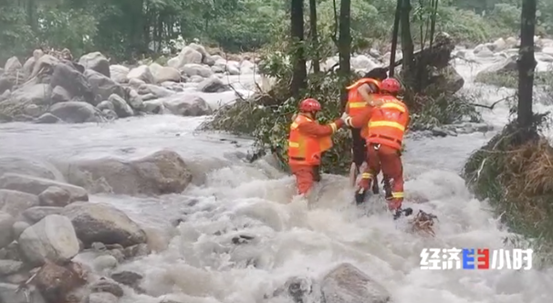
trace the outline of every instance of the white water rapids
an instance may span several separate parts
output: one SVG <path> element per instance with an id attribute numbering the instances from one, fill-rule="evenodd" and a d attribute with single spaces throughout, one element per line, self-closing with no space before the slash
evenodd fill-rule
<path id="1" fill-rule="evenodd" d="M 43 125 L 12 123 L 0 125 L 0 156 L 25 156 L 44 159 L 98 158 L 108 156 L 126 158 L 141 157 L 166 147 L 178 152 L 194 167 L 196 182 L 182 194 L 164 196 L 158 199 L 103 195 L 90 197 L 92 202 L 107 202 L 123 210 L 142 224 L 163 230 L 171 244 L 163 251 L 121 266 L 145 275 L 143 287 L 153 296 L 141 295 L 126 296 L 122 302 L 156 303 L 169 298 L 196 303 L 246 303 L 263 302 L 264 295 L 270 294 L 292 276 L 320 277 L 337 264 L 347 261 L 361 269 L 388 289 L 396 303 L 546 303 L 553 299 L 553 270 L 426 271 L 419 269 L 420 253 L 423 248 L 504 248 L 503 240 L 508 234 L 491 214 L 487 203 L 473 199 L 458 174 L 469 154 L 487 142 L 496 132 L 429 138 L 409 139 L 404 157 L 406 193 L 429 198 L 429 203 L 405 205 L 435 213 L 439 218 L 436 239 L 425 239 L 397 230 L 388 213 L 381 212 L 365 217 L 353 204 L 346 177 L 324 175 L 319 201 L 309 207 L 300 201 L 288 204 L 294 192 L 293 179 L 279 172 L 263 160 L 250 164 L 240 160 L 250 141 L 219 135 L 193 132 L 204 119 L 160 115 L 118 120 L 109 124 Z M 483 90 L 487 92 L 480 102 L 490 104 L 513 91 L 503 89 L 499 91 L 472 83 L 472 78 L 486 63 L 474 67 L 458 62 L 457 69 L 466 79 L 465 90 Z M 508 106 L 501 102 L 493 112 L 483 109 L 486 122 L 500 129 L 508 119 Z M 256 236 L 252 244 L 236 246 L 229 240 L 238 233 Z M 227 93 L 205 95 L 211 103 L 230 100 L 233 96 Z M 185 221 L 176 228 L 172 227 L 171 220 L 181 218 Z M 553 109 L 549 106 L 536 104 L 536 110 Z"/>

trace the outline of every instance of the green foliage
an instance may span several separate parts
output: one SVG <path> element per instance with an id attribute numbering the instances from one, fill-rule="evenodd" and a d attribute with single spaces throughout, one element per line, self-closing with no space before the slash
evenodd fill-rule
<path id="1" fill-rule="evenodd" d="M 13 55 L 24 55 L 26 50 L 33 46 L 35 40 L 30 26 L 26 22 L 25 12 L 22 7 L 18 6 L 15 1 L 0 1 L 0 65 Z"/>

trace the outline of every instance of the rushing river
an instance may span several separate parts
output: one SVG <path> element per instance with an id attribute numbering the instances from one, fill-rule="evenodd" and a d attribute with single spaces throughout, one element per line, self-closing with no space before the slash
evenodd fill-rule
<path id="1" fill-rule="evenodd" d="M 165 148 L 177 151 L 194 169 L 198 182 L 179 195 L 168 195 L 157 199 L 104 195 L 92 196 L 91 201 L 109 203 L 123 210 L 142 224 L 157 229 L 170 243 L 165 251 L 121 266 L 145 274 L 143 286 L 152 296 L 140 295 L 124 297 L 123 302 L 156 303 L 164 299 L 174 298 L 186 302 L 254 303 L 263 301 L 264 295 L 270 294 L 292 276 L 320 277 L 338 263 L 348 261 L 367 273 L 391 292 L 396 303 L 548 303 L 553 299 L 553 270 L 430 271 L 419 269 L 420 252 L 424 247 L 503 248 L 503 240 L 508 234 L 491 214 L 486 203 L 473 199 L 458 174 L 468 156 L 492 137 L 496 131 L 438 138 L 414 138 L 407 141 L 408 149 L 404 156 L 407 193 L 430 200 L 423 204 L 406 204 L 416 209 L 430 210 L 439 216 L 436 239 L 424 239 L 398 230 L 388 214 L 380 212 L 365 217 L 358 208 L 351 205 L 351 194 L 345 177 L 324 175 L 318 201 L 309 208 L 301 200 L 288 204 L 294 191 L 292 178 L 279 172 L 264 160 L 249 164 L 241 160 L 252 142 L 218 134 L 198 133 L 193 131 L 206 117 L 192 118 L 159 115 L 117 120 L 104 124 L 56 125 L 39 125 L 20 123 L 0 124 L 0 156 L 13 155 L 57 161 L 79 158 L 119 157 L 127 159 L 144 156 L 154 151 Z M 457 68 L 467 81 L 465 91 L 483 93 L 481 104 L 490 104 L 514 92 L 506 89 L 498 90 L 472 83 L 473 75 L 491 62 L 469 65 L 458 61 Z M 493 111 L 482 109 L 486 122 L 499 130 L 508 119 L 508 106 L 500 102 Z M 255 235 L 254 243 L 235 247 L 229 239 L 238 233 Z M 205 95 L 210 103 L 227 102 L 233 98 L 233 93 Z M 184 221 L 176 229 L 171 222 L 178 217 Z M 537 110 L 553 109 L 537 103 Z M 221 235 L 217 231 L 231 231 Z"/>

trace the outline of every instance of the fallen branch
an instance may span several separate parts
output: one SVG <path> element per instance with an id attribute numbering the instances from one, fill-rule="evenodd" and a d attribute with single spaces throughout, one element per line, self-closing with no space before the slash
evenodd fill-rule
<path id="1" fill-rule="evenodd" d="M 486 105 L 473 103 L 467 103 L 470 105 L 477 107 L 487 108 L 488 109 L 493 110 L 495 106 L 496 105 L 501 102 L 506 101 L 513 97 L 514 96 L 510 96 L 503 98 L 495 102 L 490 105 Z"/>

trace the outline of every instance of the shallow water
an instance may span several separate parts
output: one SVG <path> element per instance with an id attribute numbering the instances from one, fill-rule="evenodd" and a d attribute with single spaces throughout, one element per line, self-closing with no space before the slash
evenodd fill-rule
<path id="1" fill-rule="evenodd" d="M 122 209 L 142 224 L 162 230 L 171 241 L 167 250 L 122 266 L 145 274 L 144 288 L 153 296 L 137 295 L 125 297 L 123 302 L 156 303 L 165 298 L 181 299 L 185 302 L 210 302 L 241 303 L 260 302 L 291 276 L 321 277 L 336 264 L 346 261 L 353 263 L 391 291 L 395 303 L 469 303 L 547 303 L 553 296 L 553 270 L 510 271 L 427 271 L 419 269 L 420 251 L 426 247 L 468 247 L 503 248 L 503 238 L 508 235 L 489 212 L 488 205 L 472 198 L 458 174 L 469 154 L 489 140 L 496 132 L 461 135 L 455 137 L 408 139 L 404 159 L 406 174 L 406 193 L 428 199 L 429 203 L 405 205 L 434 212 L 440 219 L 436 239 L 425 239 L 402 232 L 378 206 L 371 208 L 369 217 L 351 204 L 351 194 L 345 177 L 325 175 L 318 193 L 319 199 L 309 209 L 303 201 L 289 203 L 294 191 L 292 178 L 277 171 L 263 160 L 248 164 L 241 160 L 251 142 L 218 134 L 194 133 L 195 129 L 206 117 L 188 118 L 170 116 L 150 116 L 118 120 L 108 124 L 56 125 L 38 125 L 14 123 L 0 125 L 0 155 L 16 155 L 55 161 L 110 156 L 125 158 L 141 157 L 159 149 L 168 148 L 179 152 L 187 162 L 208 171 L 204 184 L 190 186 L 183 194 L 165 196 L 158 199 L 103 195 L 92 196 L 93 201 L 110 203 Z M 458 69 L 467 80 L 466 92 L 484 91 L 482 104 L 490 104 L 514 91 L 504 89 L 498 90 L 472 83 L 471 77 L 490 61 L 476 66 L 458 65 Z M 500 103 L 494 111 L 482 110 L 486 122 L 500 128 L 508 120 L 508 107 Z M 245 233 L 255 236 L 253 244 L 237 246 L 231 243 L 232 236 Z M 227 103 L 232 95 L 211 94 L 209 102 L 214 105 L 219 99 Z M 175 230 L 171 226 L 171 220 L 178 218 L 185 220 Z M 537 105 L 537 110 L 548 110 L 550 106 Z"/>

